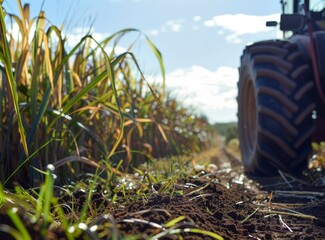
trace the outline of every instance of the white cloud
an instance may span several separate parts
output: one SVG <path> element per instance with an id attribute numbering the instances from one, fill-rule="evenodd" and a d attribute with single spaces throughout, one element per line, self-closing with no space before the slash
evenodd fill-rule
<path id="1" fill-rule="evenodd" d="M 235 34 L 231 34 L 226 36 L 226 40 L 231 43 L 238 44 L 242 42 L 242 40 L 238 37 L 240 36 Z"/>
<path id="2" fill-rule="evenodd" d="M 201 28 L 196 24 L 199 24 L 201 22 L 202 18 L 201 16 L 197 15 L 193 17 L 193 20 L 194 24 L 192 25 L 192 29 L 193 31 L 197 31 Z"/>
<path id="3" fill-rule="evenodd" d="M 198 15 L 197 15 L 193 17 L 193 21 L 196 22 L 198 22 L 202 20 L 202 17 Z"/>
<path id="4" fill-rule="evenodd" d="M 22 32 L 17 23 L 18 22 L 12 21 L 6 21 L 6 28 L 7 32 L 9 32 L 12 38 L 16 40 L 20 39 L 21 41 L 22 37 Z M 35 34 L 36 29 L 36 25 L 35 23 L 31 25 L 25 30 L 29 33 L 28 36 L 28 40 L 30 44 Z M 8 36 L 9 38 L 9 35 Z"/>
<path id="5" fill-rule="evenodd" d="M 120 54 L 127 52 L 127 49 L 123 47 L 119 46 L 115 46 L 114 50 L 115 54 L 119 55 Z M 113 51 L 113 47 L 110 46 L 105 48 L 105 52 L 109 54 Z"/>
<path id="6" fill-rule="evenodd" d="M 166 22 L 167 25 L 171 31 L 175 32 L 179 32 L 181 30 L 182 26 L 183 20 L 170 20 Z"/>
<path id="7" fill-rule="evenodd" d="M 203 25 L 207 27 L 215 27 L 216 25 L 215 21 L 213 20 L 208 20 L 204 21 Z"/>
<path id="8" fill-rule="evenodd" d="M 88 34 L 91 34 L 94 39 L 98 42 L 100 42 L 106 38 L 110 36 L 110 34 L 106 32 L 102 33 L 100 32 L 96 32 L 95 29 L 81 28 L 78 27 L 73 29 L 68 33 L 69 34 L 63 33 L 67 38 L 67 42 L 68 46 L 72 48 L 78 44 L 82 38 Z M 97 46 L 96 45 L 95 41 L 92 46 L 93 47 Z"/>
<path id="9" fill-rule="evenodd" d="M 187 105 L 191 105 L 196 107 L 212 121 L 223 121 L 234 120 L 236 115 L 236 99 L 237 91 L 238 69 L 224 66 L 220 67 L 215 71 L 211 71 L 201 66 L 193 66 L 187 69 L 178 69 L 168 74 L 167 75 L 166 82 L 167 88 L 171 89 L 178 97 L 179 99 L 183 99 L 183 103 Z M 221 115 L 225 110 L 228 115 Z"/>
<path id="10" fill-rule="evenodd" d="M 148 31 L 149 34 L 153 36 L 156 36 L 161 33 L 172 32 L 180 32 L 184 26 L 185 20 L 181 19 L 178 19 L 174 20 L 169 20 L 167 21 L 158 28 L 156 29 L 152 29 Z"/>
<path id="11" fill-rule="evenodd" d="M 155 36 L 159 34 L 159 31 L 154 29 L 155 30 L 152 30 L 148 33 L 151 34 L 153 36 Z"/>
<path id="12" fill-rule="evenodd" d="M 110 36 L 110 33 L 104 32 L 105 33 L 97 32 L 93 29 L 88 30 L 90 29 L 82 28 L 74 28 L 67 36 L 67 46 L 71 49 L 77 45 L 83 37 L 87 35 L 87 34 L 91 34 L 94 39 L 99 43 L 105 39 L 106 38 Z M 118 55 L 126 52 L 128 50 L 127 49 L 121 46 L 118 45 L 114 47 L 114 53 Z M 110 54 L 113 50 L 113 49 L 112 45 L 108 45 L 104 49 L 106 53 Z M 97 45 L 95 41 L 91 41 L 91 47 L 96 49 Z"/>
<path id="13" fill-rule="evenodd" d="M 77 45 L 81 40 L 83 37 L 90 33 L 96 41 L 100 43 L 101 41 L 110 36 L 110 34 L 105 32 L 106 33 L 103 33 L 97 32 L 93 29 L 85 28 L 80 28 L 79 27 L 72 29 L 72 31 L 68 34 L 64 32 L 63 31 L 63 36 L 67 36 L 67 40 L 66 42 L 68 47 L 71 49 Z M 7 25 L 8 29 L 13 37 L 14 38 L 16 39 L 21 38 L 21 32 L 17 23 L 14 22 L 13 24 L 8 23 Z M 126 48 L 119 46 L 115 46 L 114 50 L 116 54 L 120 54 L 126 52 L 127 50 Z M 31 42 L 34 36 L 36 28 L 35 24 L 34 23 L 31 27 L 29 37 L 29 42 Z M 107 46 L 105 49 L 106 52 L 110 54 L 112 52 L 113 48 L 112 46 Z M 55 34 L 52 35 L 54 42 L 58 40 Z M 92 40 L 91 47 L 96 47 L 96 43 Z"/>
<path id="14" fill-rule="evenodd" d="M 272 20 L 279 21 L 281 15 L 277 14 L 272 14 L 264 16 L 251 15 L 241 14 L 235 14 L 233 15 L 229 14 L 223 15 L 215 16 L 211 19 L 204 21 L 203 24 L 206 27 L 216 27 L 220 28 L 225 31 L 227 35 L 226 40 L 232 43 L 240 43 L 242 35 L 250 34 L 254 34 L 262 32 L 266 32 L 273 31 L 275 28 L 267 27 L 265 25 L 266 21 Z"/>

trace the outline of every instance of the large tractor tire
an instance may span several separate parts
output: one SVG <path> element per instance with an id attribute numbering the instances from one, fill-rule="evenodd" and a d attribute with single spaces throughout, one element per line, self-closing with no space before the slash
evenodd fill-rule
<path id="1" fill-rule="evenodd" d="M 255 176 L 268 176 L 277 175 L 281 171 L 293 174 L 299 174 L 307 167 L 308 157 L 311 152 L 311 139 L 314 129 L 314 122 L 312 115 L 315 108 L 313 73 L 310 64 L 303 51 L 299 49 L 297 44 L 284 41 L 262 41 L 246 47 L 241 58 L 241 65 L 239 70 L 238 97 L 238 131 L 243 164 L 246 173 Z"/>

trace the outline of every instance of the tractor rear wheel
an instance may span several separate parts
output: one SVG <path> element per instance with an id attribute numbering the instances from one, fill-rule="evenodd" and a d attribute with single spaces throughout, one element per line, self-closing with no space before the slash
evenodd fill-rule
<path id="1" fill-rule="evenodd" d="M 246 47 L 241 58 L 240 75 L 238 85 L 238 131 L 243 164 L 246 174 L 265 176 L 277 175 L 279 170 L 290 173 L 299 174 L 307 167 L 308 157 L 311 152 L 311 139 L 314 129 L 314 125 L 312 115 L 315 108 L 313 74 L 311 67 L 302 50 L 300 50 L 297 44 L 284 41 L 262 41 Z"/>

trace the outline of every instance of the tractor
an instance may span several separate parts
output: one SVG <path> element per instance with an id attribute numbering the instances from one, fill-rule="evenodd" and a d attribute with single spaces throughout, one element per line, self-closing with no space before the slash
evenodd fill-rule
<path id="1" fill-rule="evenodd" d="M 307 168 L 312 150 L 312 142 L 325 141 L 325 1 L 299 0 L 283 0 L 280 22 L 272 21 L 266 22 L 267 26 L 278 26 L 283 33 L 283 40 L 270 40 L 260 41 L 247 46 L 244 50 L 240 60 L 238 88 L 238 134 L 243 165 L 246 173 L 252 176 L 269 176 L 278 175 L 280 171 L 295 175 L 300 175 Z"/>

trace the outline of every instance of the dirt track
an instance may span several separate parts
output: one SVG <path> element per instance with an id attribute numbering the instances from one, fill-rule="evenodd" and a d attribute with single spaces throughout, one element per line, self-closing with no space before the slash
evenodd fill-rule
<path id="1" fill-rule="evenodd" d="M 216 172 L 209 174 L 204 174 L 197 178 L 185 180 L 177 185 L 177 190 L 182 190 L 186 193 L 182 196 L 167 197 L 154 195 L 146 201 L 141 201 L 118 210 L 112 214 L 118 224 L 120 233 L 125 236 L 140 233 L 146 233 L 150 236 L 163 230 L 153 223 L 165 223 L 180 216 L 186 216 L 185 220 L 174 227 L 179 229 L 194 228 L 199 228 L 217 233 L 226 239 L 325 239 L 325 191 L 324 182 L 320 187 L 306 186 L 296 180 L 292 181 L 288 176 L 269 179 L 260 179 L 260 185 L 244 177 L 240 161 L 224 150 L 222 155 L 213 161 L 218 167 Z M 212 239 L 206 236 L 183 233 L 184 239 Z M 179 239 L 174 235 L 169 235 L 164 239 Z"/>

